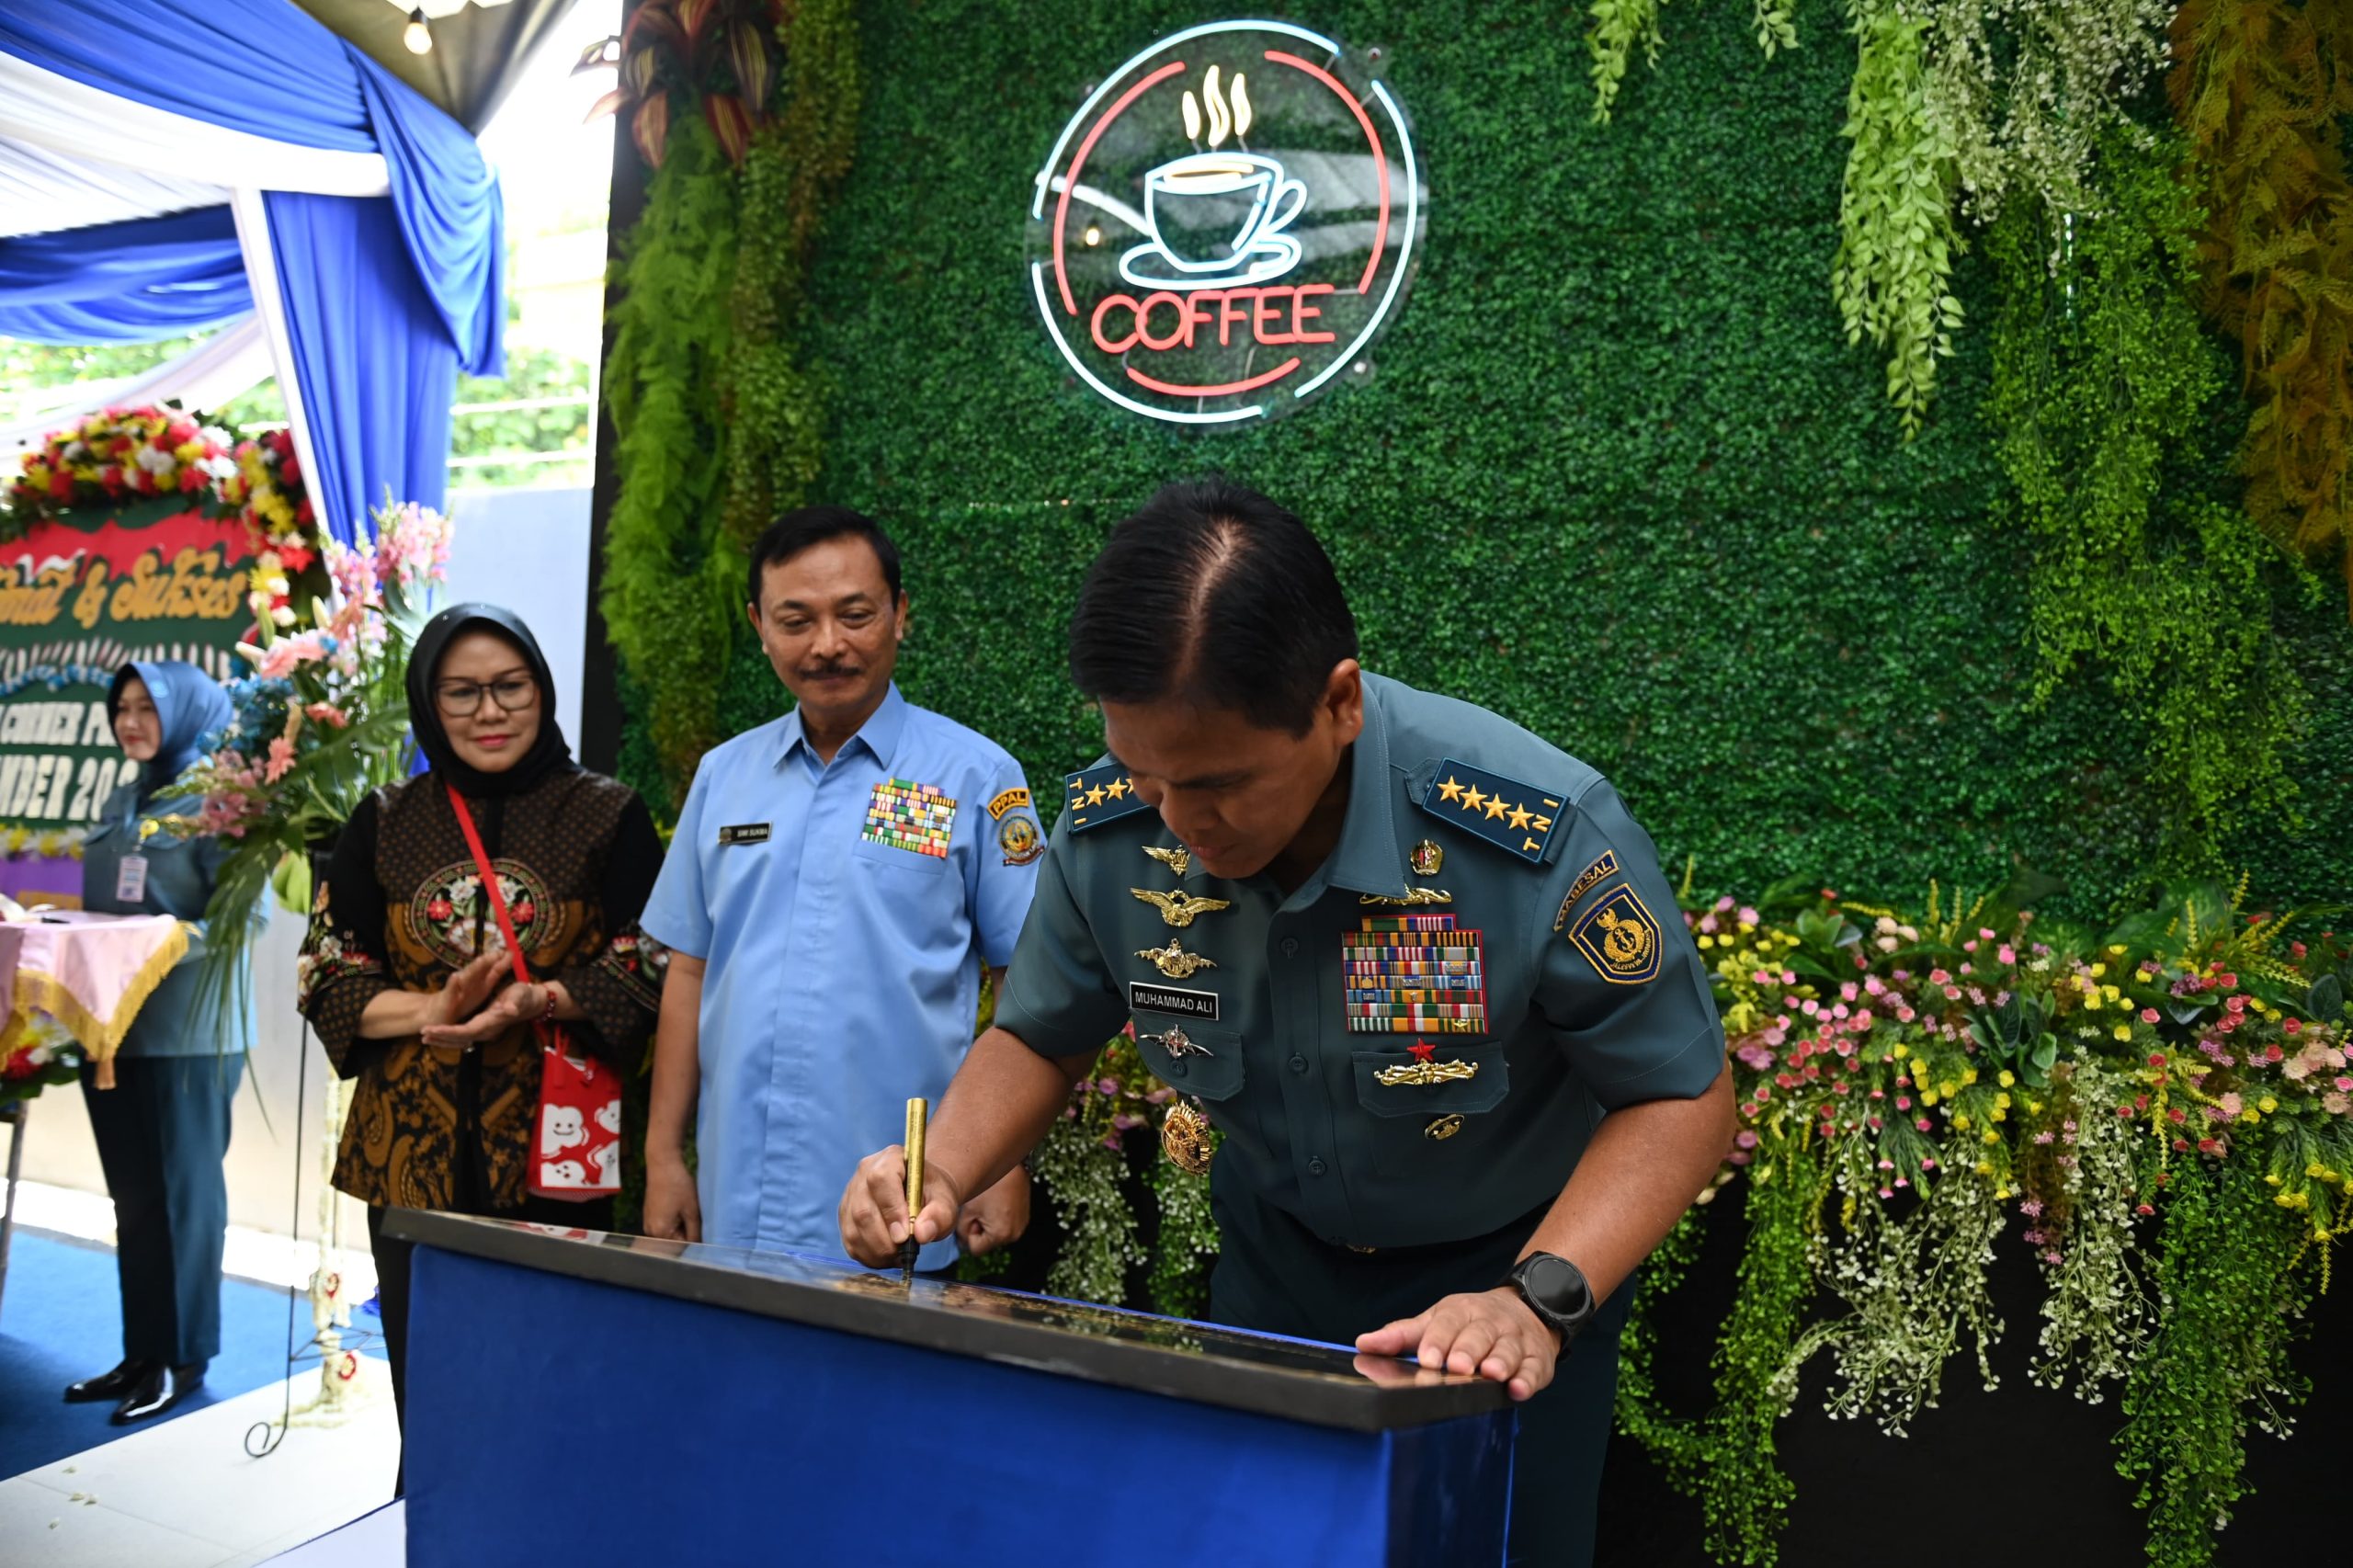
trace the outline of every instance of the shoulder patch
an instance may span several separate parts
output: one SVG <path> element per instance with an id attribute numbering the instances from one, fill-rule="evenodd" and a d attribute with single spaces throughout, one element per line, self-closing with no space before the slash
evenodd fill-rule
<path id="1" fill-rule="evenodd" d="M 1564 801 L 1534 787 L 1449 758 L 1441 761 L 1417 804 L 1426 811 L 1533 864 L 1542 862 Z"/>
<path id="2" fill-rule="evenodd" d="M 1149 809 L 1137 794 L 1127 773 L 1116 764 L 1108 764 L 1066 776 L 1066 811 L 1074 832 L 1094 827 Z"/>
<path id="3" fill-rule="evenodd" d="M 1555 918 L 1552 928 L 1556 933 L 1562 930 L 1571 909 L 1581 897 L 1605 878 L 1617 872 L 1619 866 L 1613 851 L 1605 851 L 1600 857 L 1578 875 L 1564 896 Z"/>
<path id="4" fill-rule="evenodd" d="M 1030 792 L 1025 788 L 1016 787 L 1002 791 L 989 801 L 987 809 L 992 820 L 1001 820 L 1008 811 L 1031 805 Z"/>
<path id="5" fill-rule="evenodd" d="M 1615 882 L 1569 930 L 1570 939 L 1593 965 L 1603 980 L 1613 984 L 1643 984 L 1655 977 L 1661 969 L 1663 943 L 1659 926 L 1628 882 Z"/>

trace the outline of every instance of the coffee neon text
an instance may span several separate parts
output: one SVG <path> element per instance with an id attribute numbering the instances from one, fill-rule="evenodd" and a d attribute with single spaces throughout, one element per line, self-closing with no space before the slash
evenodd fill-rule
<path id="1" fill-rule="evenodd" d="M 1105 297 L 1094 309 L 1089 325 L 1095 346 L 1107 354 L 1121 354 L 1137 346 L 1154 351 L 1190 347 L 1213 326 L 1219 346 L 1229 347 L 1238 327 L 1266 347 L 1334 342 L 1335 333 L 1313 330 L 1310 324 L 1322 313 L 1313 299 L 1336 291 L 1334 284 L 1319 283 L 1298 286 L 1153 292 L 1141 300 L 1120 292 Z M 1107 326 L 1124 326 L 1124 335 L 1113 337 Z"/>

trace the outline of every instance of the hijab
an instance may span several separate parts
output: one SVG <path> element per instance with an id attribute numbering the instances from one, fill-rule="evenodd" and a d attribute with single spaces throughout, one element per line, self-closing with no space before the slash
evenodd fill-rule
<path id="1" fill-rule="evenodd" d="M 554 715 L 556 695 L 549 665 L 527 624 L 513 612 L 490 603 L 470 602 L 450 607 L 426 623 L 412 652 L 405 677 L 412 730 L 430 768 L 471 800 L 496 799 L 526 793 L 548 776 L 575 767 Z M 508 770 L 483 772 L 464 762 L 455 752 L 434 697 L 439 665 L 452 641 L 468 631 L 487 631 L 512 645 L 524 661 L 540 692 L 539 731 L 531 746 Z"/>
<path id="2" fill-rule="evenodd" d="M 155 756 L 144 764 L 138 781 L 139 800 L 147 800 L 206 755 L 204 742 L 227 728 L 234 713 L 227 690 L 198 666 L 181 660 L 128 662 L 114 676 L 107 701 L 110 724 L 119 711 L 125 685 L 134 676 L 145 686 L 157 714 L 160 741 Z"/>

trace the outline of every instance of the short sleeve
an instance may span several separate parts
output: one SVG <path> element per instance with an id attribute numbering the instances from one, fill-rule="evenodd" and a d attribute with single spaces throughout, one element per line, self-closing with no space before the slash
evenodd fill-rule
<path id="1" fill-rule="evenodd" d="M 700 960 L 708 956 L 712 947 L 712 929 L 706 892 L 702 855 L 707 839 L 702 828 L 714 769 L 708 756 L 699 768 L 675 828 L 666 856 L 638 922 L 644 934 L 669 949 Z"/>
<path id="2" fill-rule="evenodd" d="M 988 791 L 986 814 L 981 818 L 983 837 L 976 846 L 972 911 L 973 924 L 984 963 L 994 969 L 1010 965 L 1032 902 L 1046 846 L 1026 781 L 1018 767 L 1007 759 Z"/>
<path id="3" fill-rule="evenodd" d="M 1608 785 L 1600 783 L 1581 801 L 1572 835 L 1545 885 L 1533 924 L 1539 949 L 1536 1002 L 1576 1074 L 1607 1109 L 1655 1099 L 1696 1097 L 1711 1087 L 1724 1065 L 1724 1039 L 1703 963 L 1658 865 L 1654 847 Z"/>
<path id="4" fill-rule="evenodd" d="M 1120 1029 L 1128 1016 L 1126 1006 L 1106 969 L 1099 948 L 1073 895 L 1066 877 L 1070 856 L 1066 824 L 1059 824 L 1037 867 L 1036 892 L 996 1006 L 995 1022 L 1041 1054 L 1055 1058 L 1091 1053 Z"/>

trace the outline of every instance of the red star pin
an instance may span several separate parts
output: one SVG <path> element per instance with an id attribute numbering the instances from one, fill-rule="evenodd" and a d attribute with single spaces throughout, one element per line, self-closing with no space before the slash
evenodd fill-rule
<path id="1" fill-rule="evenodd" d="M 1417 1061 L 1429 1063 L 1433 1059 L 1436 1047 L 1432 1042 L 1423 1041 L 1416 1041 L 1408 1048 L 1411 1055 Z"/>

